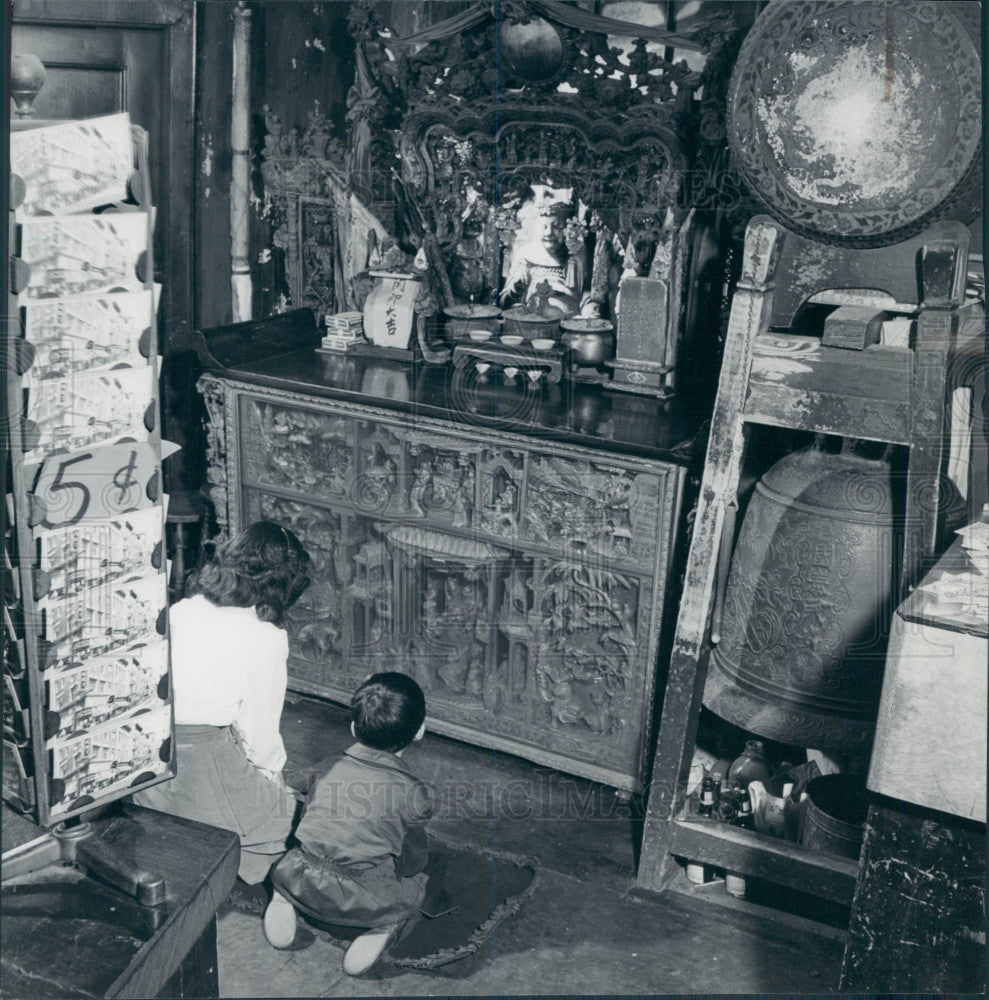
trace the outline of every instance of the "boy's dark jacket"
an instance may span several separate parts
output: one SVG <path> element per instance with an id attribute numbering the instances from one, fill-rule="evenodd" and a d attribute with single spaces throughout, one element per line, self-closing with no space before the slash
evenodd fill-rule
<path id="1" fill-rule="evenodd" d="M 435 809 L 429 789 L 396 754 L 355 743 L 312 783 L 303 817 L 295 834 L 301 846 L 288 853 L 272 872 L 273 883 L 309 914 L 332 923 L 371 926 L 407 915 L 421 903 L 426 877 L 420 873 L 427 862 L 428 845 L 424 827 Z"/>

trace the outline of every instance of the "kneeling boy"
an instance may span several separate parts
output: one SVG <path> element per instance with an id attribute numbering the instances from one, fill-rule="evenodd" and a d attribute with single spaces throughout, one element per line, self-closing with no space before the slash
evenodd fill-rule
<path id="1" fill-rule="evenodd" d="M 358 741 L 314 783 L 296 834 L 300 846 L 289 851 L 272 871 L 271 879 L 276 891 L 264 917 L 267 940 L 275 947 L 289 947 L 295 934 L 296 908 L 323 922 L 370 929 L 352 942 L 345 955 L 342 968 L 350 975 L 359 975 L 371 968 L 422 903 L 427 887 L 427 843 L 424 828 L 434 809 L 427 787 L 402 762 L 402 751 L 425 732 L 425 697 L 419 685 L 406 674 L 387 672 L 373 675 L 353 694 L 351 732 Z"/>

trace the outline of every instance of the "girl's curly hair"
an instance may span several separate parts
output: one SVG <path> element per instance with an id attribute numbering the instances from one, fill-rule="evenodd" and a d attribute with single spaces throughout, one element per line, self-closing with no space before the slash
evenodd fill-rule
<path id="1" fill-rule="evenodd" d="M 271 521 L 258 521 L 217 547 L 212 559 L 188 577 L 185 589 L 186 596 L 201 595 L 217 606 L 254 607 L 260 620 L 279 624 L 285 611 L 299 598 L 310 582 L 308 571 L 310 557 L 294 533 Z"/>

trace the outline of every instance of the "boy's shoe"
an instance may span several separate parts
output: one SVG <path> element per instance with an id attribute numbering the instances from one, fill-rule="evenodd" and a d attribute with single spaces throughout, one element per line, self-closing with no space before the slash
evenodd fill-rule
<path id="1" fill-rule="evenodd" d="M 395 941 L 406 922 L 401 921 L 395 924 L 372 930 L 357 937 L 348 948 L 343 959 L 343 969 L 348 975 L 357 976 L 366 972 L 374 966 L 388 947 Z"/>
<path id="2" fill-rule="evenodd" d="M 288 949 L 292 944 L 295 937 L 297 921 L 296 911 L 291 903 L 276 890 L 264 914 L 263 923 L 264 934 L 269 943 L 276 949 Z"/>

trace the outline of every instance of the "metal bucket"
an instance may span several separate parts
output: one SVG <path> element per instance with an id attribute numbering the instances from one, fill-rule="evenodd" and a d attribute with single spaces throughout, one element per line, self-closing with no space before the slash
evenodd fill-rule
<path id="1" fill-rule="evenodd" d="M 864 824 L 868 807 L 867 793 L 861 782 L 845 774 L 831 774 L 812 779 L 807 785 L 802 818 L 800 843 L 809 850 L 820 851 L 857 859 L 861 851 Z"/>

